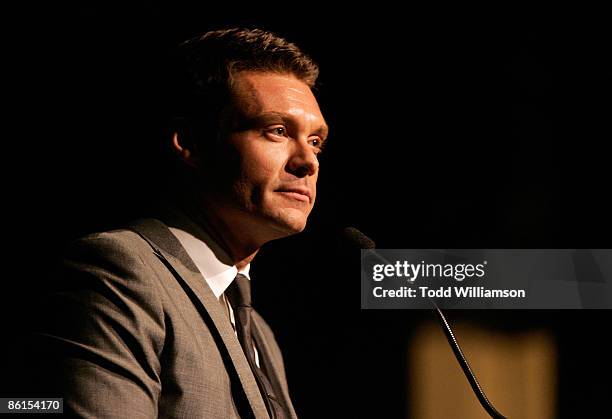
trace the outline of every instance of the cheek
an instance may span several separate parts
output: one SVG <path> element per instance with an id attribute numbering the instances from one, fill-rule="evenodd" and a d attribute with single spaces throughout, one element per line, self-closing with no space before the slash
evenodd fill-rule
<path id="1" fill-rule="evenodd" d="M 285 163 L 283 153 L 279 152 L 275 147 L 254 147 L 242 153 L 240 177 L 239 183 L 243 189 L 250 189 L 251 202 L 260 202 L 267 191 L 268 193 L 278 186 L 279 181 L 279 177 L 283 170 Z"/>
<path id="2" fill-rule="evenodd" d="M 286 153 L 281 144 L 276 144 L 268 142 L 258 142 L 254 141 L 250 147 L 243 151 L 242 156 L 242 165 L 244 174 L 260 183 L 267 183 L 271 181 L 275 181 L 284 168 L 286 157 Z"/>

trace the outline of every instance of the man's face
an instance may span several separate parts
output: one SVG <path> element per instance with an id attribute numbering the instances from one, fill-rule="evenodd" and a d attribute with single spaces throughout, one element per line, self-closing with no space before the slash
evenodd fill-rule
<path id="1" fill-rule="evenodd" d="M 269 240 L 302 231 L 315 202 L 319 164 L 317 158 L 327 134 L 327 127 L 316 100 L 309 87 L 303 82 L 291 75 L 257 72 L 241 72 L 234 79 L 233 100 L 225 119 L 227 128 L 220 157 L 215 165 L 215 173 L 207 173 L 207 179 L 214 178 L 216 216 L 230 227 L 247 229 L 249 234 L 256 234 L 258 239 Z"/>

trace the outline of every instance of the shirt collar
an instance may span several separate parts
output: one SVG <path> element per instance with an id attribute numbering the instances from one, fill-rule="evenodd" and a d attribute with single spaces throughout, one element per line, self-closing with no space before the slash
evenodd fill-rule
<path id="1" fill-rule="evenodd" d="M 197 267 L 216 297 L 219 298 L 235 278 L 239 271 L 236 267 L 225 263 L 220 260 L 210 247 L 215 244 L 208 235 L 202 237 L 204 240 L 199 239 L 188 232 L 179 228 L 173 227 L 169 227 L 170 230 L 177 238 Z M 239 272 L 245 276 L 249 279 L 250 264 L 245 265 L 247 266 Z M 225 261 L 229 257 L 222 257 Z"/>

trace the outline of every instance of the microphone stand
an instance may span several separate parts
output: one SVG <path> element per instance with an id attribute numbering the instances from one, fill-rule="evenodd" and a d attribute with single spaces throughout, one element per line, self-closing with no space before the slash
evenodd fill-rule
<path id="1" fill-rule="evenodd" d="M 464 355 L 446 318 L 433 299 L 429 299 L 432 305 L 449 344 L 469 383 L 473 391 L 477 397 L 481 405 L 490 416 L 495 419 L 508 419 L 497 410 L 496 410 L 487 397 L 480 385 L 467 360 Z"/>
<path id="2" fill-rule="evenodd" d="M 471 387 L 478 400 L 485 411 L 494 419 L 508 419 L 496 410 L 485 394 L 462 351 L 449 323 L 441 310 L 432 298 L 429 298 L 438 319 L 449 344 Z M 344 236 L 351 242 L 356 244 L 362 249 L 367 250 L 370 255 L 386 264 L 390 263 L 375 251 L 375 242 L 358 230 L 352 227 L 344 228 Z"/>

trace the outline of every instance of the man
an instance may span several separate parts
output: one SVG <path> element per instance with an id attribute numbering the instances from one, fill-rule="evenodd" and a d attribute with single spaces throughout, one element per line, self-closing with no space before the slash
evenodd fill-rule
<path id="1" fill-rule="evenodd" d="M 251 308 L 249 297 L 249 265 L 264 243 L 303 231 L 315 200 L 319 165 L 317 159 L 327 135 L 327 126 L 312 91 L 319 68 L 293 44 L 262 30 L 231 29 L 211 32 L 180 45 L 184 73 L 178 86 L 175 127 L 170 144 L 181 161 L 181 172 L 173 186 L 172 205 L 157 218 L 140 220 L 123 229 L 91 235 L 72 244 L 65 261 L 63 273 L 47 303 L 47 313 L 53 314 L 36 336 L 66 410 L 79 416 L 100 418 L 199 417 L 205 418 L 264 417 L 296 417 L 289 395 L 281 353 L 268 324 Z"/>

